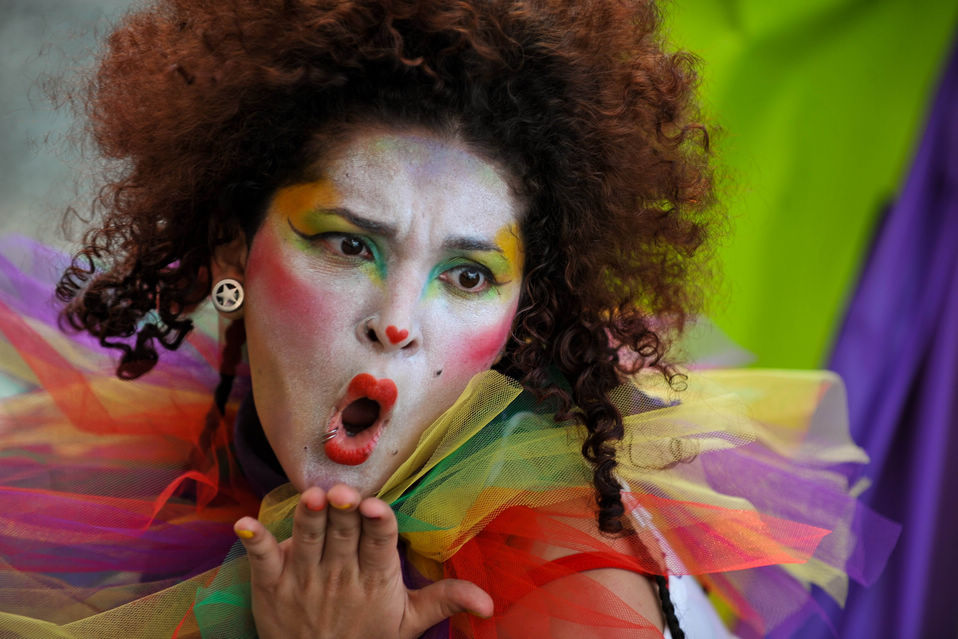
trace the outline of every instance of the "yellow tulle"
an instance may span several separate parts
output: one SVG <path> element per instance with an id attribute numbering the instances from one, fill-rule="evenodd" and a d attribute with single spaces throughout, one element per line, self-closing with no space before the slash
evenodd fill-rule
<path id="1" fill-rule="evenodd" d="M 702 550 L 687 547 L 689 521 L 680 521 L 686 511 L 701 524 L 705 540 L 710 536 L 794 564 L 787 569 L 804 585 L 817 584 L 842 601 L 848 585 L 840 564 L 857 542 L 847 524 L 825 530 L 808 523 L 792 526 L 786 519 L 757 506 L 743 496 L 715 491 L 707 462 L 733 450 L 747 456 L 756 443 L 782 459 L 808 462 L 811 478 L 841 492 L 850 490 L 843 476 L 829 469 L 830 464 L 865 461 L 864 453 L 848 439 L 841 382 L 831 373 L 753 371 L 702 371 L 691 373 L 686 391 L 673 391 L 657 374 L 642 374 L 610 395 L 623 416 L 626 436 L 617 444 L 618 475 L 627 491 L 640 497 L 632 512 L 634 525 L 648 546 L 662 545 L 670 572 L 697 572 Z M 555 423 L 551 414 L 541 412 L 516 382 L 491 370 L 474 378 L 458 401 L 424 432 L 415 453 L 385 483 L 378 496 L 393 504 L 413 563 L 429 576 L 500 513 L 513 506 L 539 508 L 568 499 L 569 491 L 590 487 L 591 469 L 579 453 L 585 429 L 573 422 Z M 78 588 L 61 594 L 73 598 L 69 612 L 55 624 L 0 612 L 0 629 L 26 637 L 198 636 L 202 625 L 208 636 L 242 636 L 252 631 L 248 619 L 229 614 L 247 604 L 248 567 L 238 545 L 229 559 L 218 569 L 109 610 L 110 588 L 99 588 L 87 600 Z M 262 502 L 259 518 L 280 538 L 288 536 L 298 495 L 289 484 L 272 491 Z M 37 583 L 38 619 L 54 599 L 44 599 L 45 584 Z M 827 557 L 817 556 L 823 536 L 828 536 Z M 678 503 L 676 510 L 661 510 L 654 504 Z M 130 585 L 117 599 L 130 599 Z M 642 501 L 644 495 L 664 501 Z"/>

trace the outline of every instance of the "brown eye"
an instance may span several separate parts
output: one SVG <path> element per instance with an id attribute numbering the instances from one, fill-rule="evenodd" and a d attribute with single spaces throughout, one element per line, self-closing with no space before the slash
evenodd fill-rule
<path id="1" fill-rule="evenodd" d="M 471 290 L 476 288 L 482 284 L 483 278 L 482 273 L 475 269 L 463 269 L 458 276 L 458 283 L 460 287 L 467 290 Z"/>
<path id="2" fill-rule="evenodd" d="M 347 256 L 354 256 L 361 255 L 364 251 L 366 247 L 360 240 L 354 237 L 347 236 L 342 238 L 340 246 L 340 249 L 343 254 Z"/>
<path id="3" fill-rule="evenodd" d="M 463 264 L 451 268 L 440 274 L 439 279 L 454 291 L 458 291 L 460 294 L 477 295 L 500 285 L 488 269 L 481 265 L 471 264 Z"/>

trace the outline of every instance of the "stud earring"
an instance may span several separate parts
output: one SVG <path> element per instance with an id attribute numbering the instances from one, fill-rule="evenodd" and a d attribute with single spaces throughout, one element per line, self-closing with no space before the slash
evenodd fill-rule
<path id="1" fill-rule="evenodd" d="M 244 301 L 245 295 L 244 289 L 241 283 L 235 279 L 229 278 L 225 278 L 218 281 L 214 286 L 212 294 L 212 302 L 215 309 L 220 312 L 225 313 L 231 313 L 239 310 L 242 306 Z"/>

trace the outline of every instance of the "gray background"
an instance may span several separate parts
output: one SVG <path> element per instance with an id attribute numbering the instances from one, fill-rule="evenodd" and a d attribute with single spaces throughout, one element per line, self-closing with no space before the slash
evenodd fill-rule
<path id="1" fill-rule="evenodd" d="M 71 232 L 60 229 L 66 207 L 74 203 L 81 212 L 89 211 L 89 193 L 83 193 L 85 154 L 76 133 L 69 108 L 55 109 L 47 94 L 47 87 L 53 79 L 62 92 L 68 88 L 67 79 L 76 77 L 76 70 L 89 68 L 94 60 L 97 41 L 107 30 L 108 24 L 130 6 L 130 0 L 0 0 L 0 232 L 29 234 L 55 246 L 65 247 L 68 235 L 75 234 L 80 225 L 73 224 Z"/>

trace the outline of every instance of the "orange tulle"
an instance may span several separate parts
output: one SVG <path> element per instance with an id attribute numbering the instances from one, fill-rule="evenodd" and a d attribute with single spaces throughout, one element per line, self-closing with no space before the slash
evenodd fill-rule
<path id="1" fill-rule="evenodd" d="M 429 632 L 428 637 L 546 637 L 562 630 L 583 638 L 662 637 L 658 625 L 630 607 L 628 599 L 594 579 L 592 569 L 611 568 L 644 575 L 693 575 L 703 582 L 742 638 L 786 632 L 805 611 L 815 587 L 842 601 L 849 577 L 865 582 L 878 573 L 897 535 L 896 527 L 860 506 L 838 467 L 867 459 L 847 437 L 841 382 L 827 373 L 709 371 L 690 374 L 688 391 L 674 394 L 657 376 L 639 375 L 611 393 L 628 433 L 616 450 L 629 534 L 605 536 L 596 527 L 590 468 L 579 451 L 582 426 L 556 420 L 513 380 L 490 371 L 473 379 L 463 396 L 424 433 L 416 450 L 379 492 L 397 514 L 408 581 L 417 586 L 445 576 L 472 580 L 493 595 L 497 613 L 486 621 L 464 614 Z M 55 637 L 254 637 L 247 560 L 231 529 L 236 518 L 255 513 L 281 540 L 289 536 L 297 493 L 287 484 L 258 500 L 245 480 L 232 449 L 231 430 L 240 395 L 248 390 L 247 371 L 232 351 L 218 371 L 217 324 L 201 309 L 197 329 L 177 352 L 165 353 L 154 371 L 134 383 L 115 378 L 113 361 L 92 338 L 61 334 L 47 296 L 52 287 L 45 269 L 59 259 L 41 247 L 26 244 L 19 268 L 0 262 L 0 378 L 6 395 L 0 407 L 0 636 Z M 212 403 L 222 374 L 238 380 L 222 411 Z"/>

